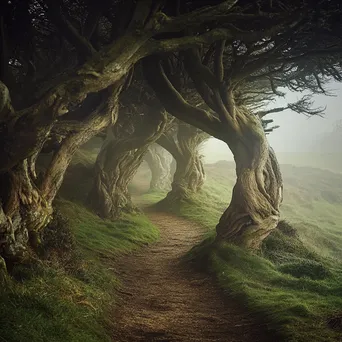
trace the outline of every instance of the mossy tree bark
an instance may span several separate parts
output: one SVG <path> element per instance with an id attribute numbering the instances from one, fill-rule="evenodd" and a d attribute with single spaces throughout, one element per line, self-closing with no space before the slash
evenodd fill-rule
<path id="1" fill-rule="evenodd" d="M 33 155 L 6 172 L 1 174 L 1 197 L 3 204 L 0 214 L 0 253 L 5 260 L 11 262 L 17 261 L 29 255 L 30 247 L 34 249 L 38 246 L 40 232 L 51 220 L 53 212 L 52 203 L 62 183 L 65 172 L 74 154 L 80 146 L 115 120 L 117 116 L 117 101 L 121 86 L 104 91 L 99 97 L 97 106 L 82 122 L 65 120 L 54 127 L 63 137 L 60 146 L 55 152 L 49 165 L 43 174 L 37 177 L 35 169 L 35 162 L 40 150 Z"/>
<path id="2" fill-rule="evenodd" d="M 233 125 L 235 134 L 232 134 L 228 140 L 228 145 L 233 153 L 236 164 L 236 174 L 237 178 L 236 183 L 233 189 L 231 201 L 227 209 L 222 216 L 216 228 L 218 242 L 223 240 L 231 242 L 243 247 L 251 249 L 258 249 L 265 238 L 276 228 L 280 218 L 280 205 L 282 201 L 283 184 L 279 165 L 274 152 L 267 140 L 260 119 L 250 113 L 246 113 L 236 110 L 236 118 Z"/>
<path id="3" fill-rule="evenodd" d="M 226 142 L 233 153 L 235 158 L 237 179 L 229 206 L 221 218 L 216 228 L 217 234 L 216 243 L 225 240 L 250 249 L 256 249 L 277 225 L 280 217 L 279 207 L 282 201 L 282 179 L 277 159 L 266 138 L 261 118 L 242 106 L 237 105 L 234 98 L 234 84 L 223 82 L 223 65 L 222 60 L 224 43 L 220 42 L 214 50 L 214 72 L 204 65 L 197 49 L 187 50 L 184 54 L 185 67 L 195 85 L 197 90 L 210 110 L 189 104 L 175 87 L 164 71 L 162 60 L 152 57 L 144 60 L 146 69 L 148 66 L 149 73 L 145 72 L 145 76 L 167 110 L 173 115 L 189 123 Z"/>
<path id="4" fill-rule="evenodd" d="M 170 154 L 163 148 L 157 144 L 152 144 L 148 149 L 144 157 L 144 159 L 147 163 L 151 171 L 150 191 L 169 190 L 171 187 L 171 182 L 172 178 L 171 169 L 172 155 Z"/>
<path id="5" fill-rule="evenodd" d="M 178 203 L 183 200 L 191 199 L 192 196 L 199 191 L 204 183 L 205 177 L 205 173 L 202 160 L 202 157 L 199 152 L 200 145 L 208 138 L 207 134 L 194 127 L 180 121 L 177 125 L 176 131 L 167 132 L 161 136 L 157 142 L 173 156 L 176 162 L 176 168 L 173 177 L 172 188 L 163 201 L 163 203 Z"/>
<path id="6" fill-rule="evenodd" d="M 51 2 L 38 14 L 41 18 L 34 23 L 44 22 L 39 31 L 35 28 L 28 32 L 30 42 L 42 39 L 42 49 L 38 46 L 39 56 L 46 49 L 52 51 L 49 42 L 50 36 L 46 37 L 46 25 L 53 26 L 59 33 L 57 40 L 69 42 L 73 48 L 65 51 L 74 59 L 71 55 L 76 49 L 78 58 L 77 67 L 72 63 L 65 66 L 59 65 L 62 70 L 62 75 L 48 85 L 38 97 L 21 94 L 15 97 L 28 99 L 27 103 L 16 106 L 25 109 L 14 111 L 8 95 L 8 89 L 0 81 L 0 167 L 1 177 L 6 185 L 1 190 L 0 230 L 1 234 L 0 253 L 5 249 L 8 256 L 20 255 L 20 240 L 25 250 L 24 231 L 37 231 L 39 228 L 18 228 L 21 223 L 17 220 L 26 210 L 20 210 L 25 206 L 37 207 L 42 205 L 42 209 L 34 209 L 34 223 L 28 223 L 28 227 L 42 227 L 50 215 L 50 204 L 62 178 L 63 171 L 68 163 L 68 153 L 72 154 L 78 144 L 85 140 L 75 135 L 76 145 L 71 142 L 71 137 L 65 139 L 63 147 L 59 149 L 47 174 L 51 175 L 50 179 L 43 180 L 42 185 L 36 183 L 34 175 L 34 161 L 56 123 L 73 107 L 83 102 L 90 94 L 97 93 L 120 82 L 140 59 L 159 52 L 169 52 L 210 43 L 226 37 L 230 39 L 241 39 L 246 36 L 263 38 L 269 32 L 278 32 L 279 28 L 262 29 L 261 31 L 251 30 L 251 34 L 227 27 L 224 23 L 230 15 L 231 8 L 235 5 L 235 1 L 199 9 L 174 17 L 169 17 L 161 11 L 161 3 L 152 1 L 137 1 L 127 8 L 115 7 L 120 15 L 120 20 L 111 21 L 111 31 L 102 42 L 91 36 L 98 24 L 98 20 L 88 20 L 95 17 L 99 18 L 99 14 L 88 13 L 89 17 L 85 20 L 90 26 L 85 25 L 80 30 L 60 12 L 60 7 Z M 190 36 L 185 35 L 175 39 L 161 39 L 161 35 L 177 34 L 185 29 L 198 28 L 200 23 L 212 22 L 214 18 L 219 18 L 216 27 Z M 8 67 L 10 59 L 16 60 L 25 56 L 23 65 L 29 65 L 32 59 L 30 54 L 18 49 L 18 54 L 9 55 L 4 65 Z M 31 81 L 17 89 L 28 89 L 32 79 L 29 72 L 23 77 Z M 33 23 L 29 6 L 26 6 L 28 23 Z M 11 21 L 22 16 L 10 15 Z M 36 89 L 41 88 L 39 83 L 34 85 Z M 105 5 L 99 12 L 106 12 Z M 13 95 L 16 90 L 11 88 Z M 16 73 L 22 72 L 17 68 Z M 98 42 L 92 46 L 93 41 Z M 70 8 L 67 6 L 66 13 Z"/>
<path id="7" fill-rule="evenodd" d="M 28 246 L 30 240 L 34 245 L 37 240 L 37 232 L 47 224 L 51 218 L 52 210 L 51 204 L 44 199 L 38 186 L 34 182 L 30 169 L 28 161 L 24 160 L 10 171 L 1 175 L 1 196 L 3 203 L 0 216 L 1 217 L 0 226 L 0 245 L 2 257 L 7 261 L 17 261 L 28 256 Z"/>
<path id="8" fill-rule="evenodd" d="M 88 197 L 88 202 L 98 215 L 102 217 L 114 220 L 118 218 L 121 212 L 126 211 L 130 212 L 136 209 L 133 204 L 128 190 L 128 186 L 140 165 L 149 146 L 157 140 L 166 127 L 167 121 L 167 117 L 166 112 L 152 109 L 149 114 L 138 120 L 127 119 L 127 115 L 122 115 L 122 122 L 110 130 L 97 158 L 95 166 L 95 178 L 93 187 Z"/>

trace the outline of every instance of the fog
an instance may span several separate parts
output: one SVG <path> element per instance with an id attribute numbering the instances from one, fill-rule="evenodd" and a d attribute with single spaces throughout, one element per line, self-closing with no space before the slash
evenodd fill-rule
<path id="1" fill-rule="evenodd" d="M 327 141 L 337 122 L 342 119 L 341 111 L 342 101 L 342 86 L 336 83 L 332 83 L 329 88 L 330 92 L 335 96 L 317 95 L 313 97 L 314 107 L 326 107 L 326 109 L 324 117 L 316 116 L 308 117 L 289 110 L 282 112 L 268 115 L 266 118 L 270 118 L 274 120 L 274 125 L 281 126 L 268 136 L 269 142 L 276 152 L 281 163 L 288 163 L 301 164 L 309 166 L 317 166 L 317 162 L 322 162 L 323 160 L 318 161 L 317 158 L 324 159 L 324 155 L 328 153 L 339 153 L 340 142 Z M 221 159 L 233 160 L 232 155 L 226 144 L 216 139 L 212 138 L 206 142 L 202 148 L 202 153 L 207 163 L 214 162 Z M 303 96 L 299 93 L 287 93 L 286 99 L 280 99 L 272 104 L 272 107 L 279 107 L 283 106 L 287 103 L 295 102 Z M 326 167 L 341 170 L 339 163 L 336 167 Z"/>

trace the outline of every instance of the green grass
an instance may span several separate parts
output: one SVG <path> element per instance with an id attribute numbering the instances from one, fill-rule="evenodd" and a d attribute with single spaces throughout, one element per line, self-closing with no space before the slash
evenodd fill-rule
<path id="1" fill-rule="evenodd" d="M 228 295 L 239 299 L 252 312 L 266 322 L 269 328 L 276 332 L 287 341 L 299 342 L 304 341 L 326 342 L 338 340 L 338 334 L 327 327 L 327 319 L 342 310 L 342 268 L 339 264 L 337 268 L 327 261 L 320 262 L 295 256 L 294 261 L 290 259 L 283 263 L 276 263 L 267 258 L 251 254 L 234 246 L 227 244 L 210 253 L 211 268 L 220 283 Z"/>
<path id="2" fill-rule="evenodd" d="M 111 341 L 110 331 L 113 324 L 111 317 L 115 303 L 115 290 L 120 285 L 114 274 L 114 261 L 118 255 L 129 252 L 143 245 L 158 240 L 158 230 L 143 216 L 124 215 L 121 219 L 116 222 L 102 220 L 80 205 L 60 199 L 57 204 L 60 212 L 70 220 L 71 229 L 76 241 L 71 260 L 64 262 L 62 258 L 49 259 L 15 267 L 12 272 L 12 276 L 5 285 L 0 288 L 0 341 L 15 342 L 39 341 L 60 342 L 100 342 Z"/>
<path id="3" fill-rule="evenodd" d="M 265 322 L 269 328 L 281 336 L 276 339 L 294 342 L 313 341 L 317 342 L 338 341 L 341 335 L 328 327 L 327 320 L 337 314 L 342 314 L 342 228 L 342 176 L 317 169 L 287 165 L 282 165 L 285 186 L 283 216 L 291 225 L 283 224 L 284 228 L 290 227 L 290 232 L 278 230 L 267 238 L 259 255 L 253 254 L 234 246 L 226 244 L 214 251 L 209 243 L 214 235 L 214 229 L 223 211 L 229 202 L 235 177 L 234 164 L 227 162 L 220 163 L 206 166 L 207 179 L 202 191 L 190 202 L 184 202 L 177 214 L 205 226 L 208 230 L 208 240 L 194 249 L 189 256 L 196 258 L 202 263 L 205 257 L 209 260 L 209 268 L 214 274 L 227 295 L 239 299 L 247 309 Z M 161 193 L 144 194 L 145 201 L 155 202 L 163 198 L 165 194 Z M 291 234 L 291 226 L 298 234 Z"/>

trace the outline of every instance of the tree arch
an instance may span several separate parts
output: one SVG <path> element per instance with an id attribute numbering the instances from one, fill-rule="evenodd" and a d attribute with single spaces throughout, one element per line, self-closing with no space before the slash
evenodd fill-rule
<path id="1" fill-rule="evenodd" d="M 157 140 L 157 143 L 171 153 L 176 162 L 176 166 L 170 191 L 162 202 L 163 205 L 176 205 L 183 200 L 188 200 L 201 189 L 205 179 L 205 173 L 202 160 L 202 157 L 199 152 L 200 145 L 208 138 L 208 135 L 194 127 L 182 122 L 177 122 L 173 129 L 166 132 Z"/>
<path id="2" fill-rule="evenodd" d="M 123 87 L 129 86 L 134 65 L 143 58 L 153 53 L 174 51 L 205 42 L 211 42 L 234 32 L 223 23 L 218 24 L 201 35 L 189 35 L 183 30 L 211 21 L 216 17 L 223 18 L 228 14 L 232 5 L 228 2 L 208 7 L 181 5 L 181 13 L 177 11 L 175 4 L 150 1 L 108 2 L 84 1 L 77 2 L 53 1 L 30 1 L 14 0 L 0 4 L 1 27 L 0 106 L 0 178 L 8 185 L 1 190 L 0 231 L 0 254 L 8 260 L 27 255 L 29 235 L 45 226 L 52 211 L 49 203 L 57 189 L 71 155 L 76 148 L 85 141 L 87 136 L 96 125 L 100 129 L 115 122 L 119 95 Z M 44 180 L 40 185 L 34 176 L 34 163 L 44 144 L 58 128 L 62 130 L 63 141 L 49 169 L 52 178 Z M 107 92 L 111 93 L 108 105 L 98 104 L 95 115 L 90 113 L 79 115 L 83 102 Z M 38 222 L 24 223 L 23 217 L 37 219 L 37 209 L 40 213 Z M 26 214 L 18 219 L 22 206 Z M 99 125 L 100 117 L 105 120 Z M 216 28 L 224 28 L 221 32 Z M 52 192 L 46 190 L 52 187 Z"/>
<path id="3" fill-rule="evenodd" d="M 276 157 L 266 138 L 266 134 L 271 130 L 264 127 L 268 122 L 263 120 L 266 115 L 290 109 L 308 115 L 321 115 L 323 108 L 314 109 L 309 96 L 305 96 L 299 101 L 280 108 L 264 109 L 266 104 L 277 96 L 283 96 L 279 89 L 283 86 L 295 91 L 307 90 L 313 93 L 325 93 L 324 85 L 332 78 L 341 81 L 340 48 L 340 38 L 327 37 L 325 27 L 320 26 L 312 12 L 307 12 L 302 8 L 297 8 L 298 13 L 293 12 L 295 4 L 289 8 L 283 8 L 280 2 L 274 2 L 270 10 L 268 2 L 255 4 L 255 13 L 251 15 L 253 5 L 236 8 L 240 18 L 249 16 L 251 22 L 236 21 L 236 28 L 241 27 L 241 32 L 253 23 L 263 8 L 265 16 L 262 26 L 270 31 L 261 38 L 251 32 L 243 37 L 226 39 L 213 43 L 210 47 L 191 48 L 179 53 L 176 59 L 182 62 L 180 66 L 172 62 L 175 56 L 152 56 L 144 59 L 146 78 L 167 110 L 176 117 L 203 130 L 209 134 L 227 143 L 235 158 L 237 179 L 233 191 L 232 200 L 216 228 L 217 234 L 216 242 L 226 240 L 247 248 L 256 249 L 277 225 L 280 217 L 280 206 L 283 195 L 283 188 L 280 170 Z M 173 78 L 174 74 L 183 73 L 183 69 L 204 102 L 204 106 L 194 106 L 187 98 Z M 332 19 L 336 15 L 334 4 L 325 2 L 319 10 L 331 24 L 331 31 L 337 32 L 337 28 Z M 277 11 L 286 13 L 291 16 L 286 27 L 277 25 Z M 322 42 L 317 43 L 317 36 L 322 36 Z"/>

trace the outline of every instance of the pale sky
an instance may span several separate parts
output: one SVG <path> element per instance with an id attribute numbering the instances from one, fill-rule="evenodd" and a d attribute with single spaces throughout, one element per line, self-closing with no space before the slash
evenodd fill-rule
<path id="1" fill-rule="evenodd" d="M 270 144 L 274 148 L 276 152 L 305 152 L 310 151 L 316 136 L 332 130 L 334 123 L 342 118 L 342 85 L 335 83 L 330 87 L 335 95 L 334 97 L 330 97 L 322 95 L 318 95 L 313 98 L 314 99 L 315 107 L 327 107 L 324 117 L 314 116 L 309 118 L 303 115 L 293 112 L 289 110 L 284 112 L 269 115 L 270 118 L 274 119 L 274 124 L 281 126 L 268 136 Z M 301 94 L 291 94 L 286 97 L 289 102 L 294 102 L 301 98 Z"/>
<path id="2" fill-rule="evenodd" d="M 274 125 L 279 125 L 280 127 L 268 135 L 269 142 L 276 152 L 311 152 L 316 137 L 325 132 L 330 132 L 333 128 L 335 122 L 342 119 L 342 84 L 334 83 L 329 87 L 336 96 L 330 97 L 322 95 L 318 95 L 313 98 L 315 107 L 327 107 L 324 118 L 318 116 L 310 117 L 293 112 L 289 110 L 288 111 L 272 114 L 266 117 L 274 119 Z M 213 138 L 203 145 L 202 152 L 208 161 L 213 153 L 217 154 L 219 158 L 232 160 L 232 156 L 226 144 Z M 286 96 L 286 101 L 290 102 L 295 102 L 302 97 L 300 93 L 291 93 Z M 283 106 L 286 102 L 281 99 L 274 104 L 274 107 Z"/>

